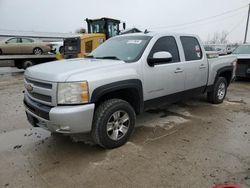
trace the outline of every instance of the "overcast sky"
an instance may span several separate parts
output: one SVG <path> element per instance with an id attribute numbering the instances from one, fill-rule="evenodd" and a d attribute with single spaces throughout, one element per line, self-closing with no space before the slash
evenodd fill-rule
<path id="1" fill-rule="evenodd" d="M 116 18 L 126 22 L 128 27 L 137 27 L 141 29 L 167 30 L 175 32 L 188 33 L 194 33 L 199 35 L 204 41 L 215 32 L 220 32 L 224 30 L 230 32 L 228 39 L 233 42 L 243 40 L 247 14 L 247 5 L 250 1 L 248 0 L 167 0 L 96 0 L 89 1 L 85 0 L 0 0 L 0 30 L 36 31 L 49 32 L 72 32 L 81 27 L 86 27 L 85 18 L 110 17 Z M 216 15 L 239 8 L 244 6 L 246 7 L 215 18 L 206 20 L 192 24 L 180 25 Z M 250 42 L 250 32 L 248 38 Z"/>

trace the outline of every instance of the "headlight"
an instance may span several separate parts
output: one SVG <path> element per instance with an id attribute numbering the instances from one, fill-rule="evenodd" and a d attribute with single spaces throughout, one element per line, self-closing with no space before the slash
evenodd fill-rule
<path id="1" fill-rule="evenodd" d="M 58 85 L 57 100 L 58 104 L 77 104 L 88 103 L 89 101 L 88 86 L 87 82 L 71 82 L 67 83 L 59 83 Z"/>

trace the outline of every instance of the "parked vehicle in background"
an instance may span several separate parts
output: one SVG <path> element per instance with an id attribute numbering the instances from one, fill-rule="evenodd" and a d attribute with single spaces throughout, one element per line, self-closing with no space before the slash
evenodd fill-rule
<path id="1" fill-rule="evenodd" d="M 205 51 L 210 52 L 216 52 L 216 49 L 212 46 L 208 45 L 204 45 L 204 47 Z"/>
<path id="2" fill-rule="evenodd" d="M 228 54 L 227 49 L 227 45 L 221 44 L 214 44 L 216 45 L 211 45 L 218 53 L 220 56 L 225 55 L 227 55 Z"/>
<path id="3" fill-rule="evenodd" d="M 231 46 L 226 44 L 208 44 L 204 45 L 205 50 L 208 51 L 216 51 L 220 56 L 225 55 L 231 54 L 234 49 L 235 48 Z"/>
<path id="4" fill-rule="evenodd" d="M 238 46 L 232 53 L 232 54 L 237 55 L 237 63 L 236 76 L 239 78 L 250 78 L 250 44 L 245 44 Z"/>
<path id="5" fill-rule="evenodd" d="M 31 66 L 43 63 L 57 60 L 56 55 L 54 54 L 45 54 L 41 55 L 1 55 L 0 57 L 0 61 L 3 60 L 9 60 L 14 62 L 14 66 L 18 68 L 19 69 L 25 69 Z"/>
<path id="6" fill-rule="evenodd" d="M 47 53 L 51 51 L 51 45 L 48 43 L 43 42 L 37 39 L 21 37 L 12 37 L 14 38 L 9 38 L 5 40 L 0 42 L 0 55 L 9 55 L 14 54 L 12 55 L 25 54 L 30 54 L 41 55 Z"/>
<path id="7" fill-rule="evenodd" d="M 204 47 L 205 51 L 210 52 L 216 51 L 214 47 L 208 45 L 204 45 Z"/>
<path id="8" fill-rule="evenodd" d="M 50 42 L 50 43 L 52 47 L 51 52 L 50 50 L 49 54 L 55 54 L 57 59 L 59 60 L 63 58 L 64 50 L 64 46 L 63 41 L 59 42 Z"/>
<path id="9" fill-rule="evenodd" d="M 67 38 L 64 39 L 64 58 L 67 59 L 80 57 L 84 57 L 90 53 L 100 45 L 106 40 L 114 36 L 119 35 L 120 31 L 120 27 L 121 21 L 116 19 L 109 18 L 103 17 L 104 18 L 96 19 L 86 19 L 88 29 L 88 33 L 80 34 L 80 36 L 79 37 Z M 125 29 L 125 23 L 123 23 L 123 29 Z"/>
<path id="10" fill-rule="evenodd" d="M 232 47 L 228 46 L 227 49 L 227 54 L 231 54 L 235 49 L 235 47 Z"/>
<path id="11" fill-rule="evenodd" d="M 25 87 L 24 102 L 28 120 L 34 127 L 42 127 L 52 132 L 65 134 L 86 133 L 90 133 L 95 143 L 104 148 L 113 148 L 118 147 L 126 143 L 133 131 L 135 125 L 136 115 L 141 113 L 146 110 L 178 101 L 182 99 L 205 93 L 208 95 L 208 101 L 215 104 L 222 103 L 227 93 L 227 88 L 234 77 L 235 73 L 236 57 L 231 55 L 217 58 L 208 59 L 203 46 L 199 38 L 194 35 L 159 33 L 151 33 L 130 34 L 113 37 L 101 45 L 86 58 L 82 58 L 46 63 L 28 68 L 25 72 Z"/>

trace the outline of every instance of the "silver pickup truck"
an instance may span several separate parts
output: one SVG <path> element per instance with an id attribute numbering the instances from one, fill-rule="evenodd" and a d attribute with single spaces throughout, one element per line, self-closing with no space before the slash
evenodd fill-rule
<path id="1" fill-rule="evenodd" d="M 114 148 L 123 145 L 129 138 L 134 128 L 137 115 L 148 109 L 175 102 L 182 99 L 201 94 L 207 93 L 209 101 L 215 104 L 222 103 L 226 95 L 227 88 L 235 75 L 236 56 L 228 56 L 208 59 L 200 40 L 197 36 L 166 33 L 142 33 L 124 35 L 111 38 L 91 53 L 87 58 L 66 60 L 47 63 L 28 68 L 25 72 L 25 86 L 24 103 L 28 120 L 35 127 L 42 127 L 52 132 L 67 134 L 82 133 L 90 133 L 95 143 L 104 148 Z"/>

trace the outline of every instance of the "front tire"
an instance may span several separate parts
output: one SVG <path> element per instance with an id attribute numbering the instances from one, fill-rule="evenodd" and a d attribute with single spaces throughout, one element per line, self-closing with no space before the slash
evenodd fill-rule
<path id="1" fill-rule="evenodd" d="M 207 93 L 208 101 L 214 104 L 219 104 L 223 102 L 225 98 L 227 93 L 227 89 L 228 85 L 227 80 L 223 77 L 219 77 L 216 81 L 212 89 L 213 90 Z"/>
<path id="2" fill-rule="evenodd" d="M 135 111 L 131 105 L 127 102 L 123 100 L 117 99 L 111 99 L 104 102 L 98 106 L 96 111 L 95 111 L 92 130 L 91 134 L 93 139 L 95 143 L 104 148 L 109 149 L 115 148 L 124 145 L 128 140 L 133 131 L 135 123 L 136 117 Z"/>
<path id="3" fill-rule="evenodd" d="M 1 49 L 0 50 L 0 55 L 4 54 L 3 53 Z"/>

